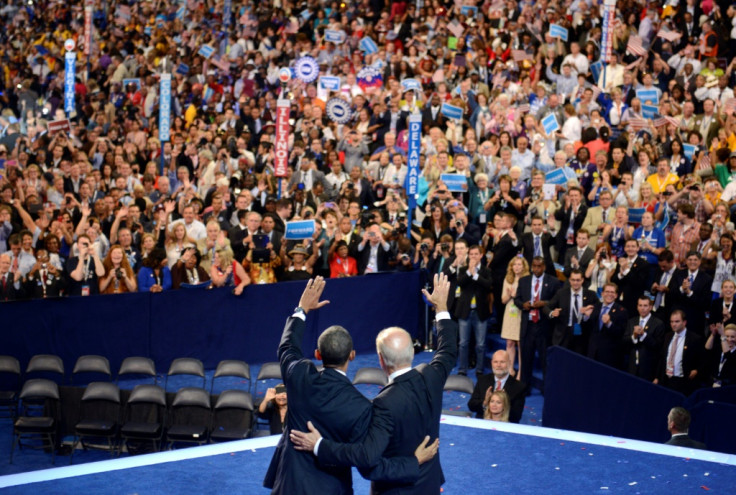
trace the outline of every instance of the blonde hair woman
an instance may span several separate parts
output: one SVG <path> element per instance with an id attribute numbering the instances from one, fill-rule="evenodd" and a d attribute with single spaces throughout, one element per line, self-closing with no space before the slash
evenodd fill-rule
<path id="1" fill-rule="evenodd" d="M 187 235 L 185 227 L 183 223 L 175 223 L 169 232 L 166 239 L 165 246 L 167 257 L 167 263 L 169 267 L 173 267 L 179 259 L 186 248 L 191 247 L 196 247 L 196 242 Z"/>
<path id="2" fill-rule="evenodd" d="M 521 313 L 520 309 L 514 304 L 514 300 L 520 278 L 530 274 L 530 270 L 527 261 L 521 256 L 516 256 L 509 262 L 503 284 L 501 300 L 505 306 L 505 310 L 502 325 L 501 337 L 506 339 L 506 350 L 509 356 L 509 366 L 510 374 L 514 376 L 514 362 L 518 351 L 519 354 L 519 373 L 521 369 L 520 349 L 518 345 L 520 339 Z"/>
<path id="3" fill-rule="evenodd" d="M 509 422 L 510 402 L 508 395 L 504 390 L 493 391 L 489 388 L 484 401 L 484 419 L 505 422 Z"/>

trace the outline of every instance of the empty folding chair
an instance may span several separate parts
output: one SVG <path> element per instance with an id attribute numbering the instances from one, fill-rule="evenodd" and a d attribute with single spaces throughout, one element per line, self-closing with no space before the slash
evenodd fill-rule
<path id="1" fill-rule="evenodd" d="M 171 376 L 182 375 L 189 375 L 201 378 L 201 388 L 204 388 L 206 383 L 204 367 L 202 361 L 194 358 L 178 358 L 172 362 L 165 380 L 165 390 L 168 391 L 168 381 Z"/>
<path id="2" fill-rule="evenodd" d="M 45 379 L 32 379 L 25 382 L 19 397 L 20 414 L 14 423 L 14 438 L 10 454 L 10 463 L 12 463 L 15 447 L 22 448 L 21 438 L 41 439 L 41 445 L 33 448 L 50 448 L 52 455 L 52 463 L 55 463 L 56 441 L 56 433 L 59 417 L 59 391 L 58 386 L 55 382 Z"/>
<path id="3" fill-rule="evenodd" d="M 131 393 L 125 406 L 124 422 L 120 430 L 124 445 L 130 451 L 130 441 L 152 442 L 154 451 L 158 451 L 162 437 L 166 415 L 166 399 L 164 389 L 157 385 L 143 384 L 135 387 Z"/>
<path id="4" fill-rule="evenodd" d="M 70 458 L 72 464 L 74 452 L 78 444 L 82 445 L 83 449 L 87 450 L 90 445 L 85 443 L 84 438 L 104 440 L 112 457 L 116 452 L 116 439 L 120 422 L 121 406 L 120 390 L 117 385 L 107 382 L 92 382 L 86 388 L 81 399 L 79 419 L 75 426 L 75 435 Z"/>
<path id="5" fill-rule="evenodd" d="M 251 374 L 249 365 L 243 361 L 237 360 L 224 360 L 219 362 L 217 367 L 213 375 L 211 383 L 210 391 L 214 394 L 215 379 L 228 377 L 241 378 L 248 381 L 246 391 L 250 391 Z"/>
<path id="6" fill-rule="evenodd" d="M 145 357 L 129 357 L 124 359 L 118 372 L 116 383 L 121 386 L 120 382 L 121 378 L 130 379 L 144 377 L 153 377 L 153 385 L 157 384 L 157 376 L 154 361 Z"/>
<path id="7" fill-rule="evenodd" d="M 357 387 L 363 394 L 370 397 L 376 395 L 380 390 L 380 389 L 388 384 L 388 378 L 385 372 L 381 368 L 369 367 L 365 367 L 357 370 L 356 374 L 352 382 L 355 385 L 362 385 L 379 386 L 377 387 Z"/>
<path id="8" fill-rule="evenodd" d="M 173 448 L 174 443 L 181 442 L 195 443 L 201 445 L 207 442 L 211 418 L 211 409 L 210 396 L 206 390 L 199 388 L 188 387 L 178 390 L 169 410 L 170 419 L 166 435 L 169 443 L 169 449 Z"/>
<path id="9" fill-rule="evenodd" d="M 78 357 L 72 372 L 72 384 L 75 378 L 79 380 L 81 374 L 89 379 L 100 378 L 104 377 L 108 380 L 112 380 L 112 375 L 110 365 L 108 359 L 102 356 L 96 355 L 87 355 Z"/>
<path id="10" fill-rule="evenodd" d="M 21 378 L 21 370 L 19 361 L 15 357 L 9 356 L 0 356 L 0 410 L 8 412 L 8 416 L 0 416 L 3 417 L 15 418 L 17 410 L 18 394 L 20 390 Z"/>
<path id="11" fill-rule="evenodd" d="M 212 423 L 210 438 L 211 443 L 245 439 L 248 437 L 252 429 L 254 417 L 254 406 L 252 397 L 250 393 L 239 390 L 226 390 L 221 393 L 217 399 L 213 410 Z"/>
<path id="12" fill-rule="evenodd" d="M 279 362 L 269 362 L 262 365 L 257 376 L 256 381 L 254 388 L 254 395 L 258 396 L 258 381 L 265 380 L 282 380 L 281 370 Z"/>
<path id="13" fill-rule="evenodd" d="M 64 365 L 62 360 L 59 356 L 53 355 L 41 354 L 39 355 L 34 355 L 29 362 L 26 371 L 26 379 L 30 378 L 39 378 L 50 379 L 58 384 L 62 383 L 64 379 Z"/>
<path id="14" fill-rule="evenodd" d="M 444 392 L 458 392 L 465 394 L 472 395 L 474 387 L 472 380 L 466 376 L 454 374 L 456 375 L 449 375 L 444 387 Z M 474 415 L 468 410 L 443 410 L 442 413 L 448 415 L 467 417 L 471 417 Z M 466 398 L 461 396 L 463 402 L 467 402 Z"/>

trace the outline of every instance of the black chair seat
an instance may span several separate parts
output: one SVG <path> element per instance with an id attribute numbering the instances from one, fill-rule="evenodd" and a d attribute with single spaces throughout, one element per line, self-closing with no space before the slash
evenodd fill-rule
<path id="1" fill-rule="evenodd" d="M 0 402 L 5 401 L 15 401 L 15 400 L 17 396 L 17 392 L 13 391 L 0 391 Z"/>
<path id="2" fill-rule="evenodd" d="M 212 432 L 210 436 L 213 441 L 225 441 L 246 439 L 250 432 L 250 428 L 224 428 Z"/>
<path id="3" fill-rule="evenodd" d="M 103 435 L 112 433 L 115 427 L 115 422 L 102 420 L 85 420 L 78 423 L 75 427 L 78 434 L 87 435 L 98 434 Z"/>
<path id="4" fill-rule="evenodd" d="M 125 424 L 121 430 L 121 432 L 124 436 L 137 437 L 150 437 L 154 438 L 160 436 L 161 430 L 161 424 L 151 423 L 130 422 Z"/>
<path id="5" fill-rule="evenodd" d="M 167 432 L 167 437 L 171 440 L 202 441 L 205 441 L 207 430 L 205 427 L 193 425 L 174 425 L 169 428 Z"/>
<path id="6" fill-rule="evenodd" d="M 17 419 L 14 426 L 17 432 L 42 431 L 53 431 L 55 424 L 54 419 L 49 417 L 31 417 L 25 416 Z"/>

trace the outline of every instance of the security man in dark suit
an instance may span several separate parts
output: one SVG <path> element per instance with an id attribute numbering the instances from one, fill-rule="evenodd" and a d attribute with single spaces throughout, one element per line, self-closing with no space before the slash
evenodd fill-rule
<path id="1" fill-rule="evenodd" d="M 601 300 L 595 306 L 588 320 L 589 341 L 588 346 L 588 357 L 618 369 L 622 368 L 622 339 L 626 329 L 628 318 L 626 309 L 616 301 L 618 294 L 616 284 L 608 283 L 603 286 Z"/>
<path id="2" fill-rule="evenodd" d="M 532 274 L 520 279 L 514 303 L 517 307 L 522 309 L 520 337 L 522 370 L 521 381 L 527 385 L 527 394 L 531 386 L 530 382 L 532 374 L 535 351 L 538 355 L 544 372 L 546 372 L 546 352 L 550 339 L 550 321 L 542 311 L 547 302 L 554 297 L 560 285 L 559 279 L 544 272 L 546 268 L 544 257 L 533 257 L 531 268 Z"/>
<path id="3" fill-rule="evenodd" d="M 454 316 L 459 320 L 459 332 L 460 336 L 458 374 L 466 374 L 469 360 L 469 349 L 471 330 L 474 331 L 476 358 L 476 375 L 482 374 L 484 370 L 485 346 L 487 323 L 490 313 L 488 301 L 493 286 L 491 272 L 488 268 L 481 266 L 482 254 L 479 246 L 475 245 L 468 248 L 468 262 L 457 271 L 457 285 L 461 293 L 455 302 Z"/>
<path id="4" fill-rule="evenodd" d="M 418 478 L 392 482 L 374 480 L 371 493 L 413 495 L 439 494 L 444 478 L 438 455 L 422 463 L 428 456 L 418 452 L 430 438 L 435 439 L 428 449 L 430 455 L 438 449 L 439 419 L 441 412 L 443 387 L 457 357 L 457 326 L 450 318 L 446 304 L 450 285 L 444 275 L 436 275 L 434 281 L 434 292 L 430 295 L 425 289 L 424 296 L 435 306 L 438 331 L 438 349 L 430 364 L 411 368 L 414 352 L 411 337 L 405 330 L 395 327 L 382 330 L 376 339 L 380 365 L 389 377 L 389 383 L 373 401 L 373 418 L 368 433 L 362 442 L 353 444 L 342 444 L 320 437 L 319 432 L 311 428 L 309 433 L 291 431 L 292 440 L 298 448 L 312 451 L 317 455 L 320 465 L 357 465 L 365 477 L 365 468 L 373 468 L 382 459 L 394 459 L 398 456 L 409 457 L 417 444 L 421 447 L 415 451 Z"/>
<path id="5" fill-rule="evenodd" d="M 670 445 L 706 450 L 706 444 L 691 439 L 688 434 L 691 418 L 690 413 L 685 409 L 681 407 L 673 407 L 668 415 L 668 429 L 671 434 L 671 438 L 665 444 Z"/>
<path id="6" fill-rule="evenodd" d="M 665 324 L 652 314 L 653 301 L 645 294 L 638 297 L 637 308 L 637 313 L 629 319 L 623 339 L 624 352 L 628 360 L 627 367 L 629 373 L 649 381 L 655 378 L 656 368 L 665 334 Z"/>
<path id="7" fill-rule="evenodd" d="M 327 438 L 344 442 L 357 441 L 363 437 L 371 421 L 371 404 L 351 383 L 345 373 L 355 354 L 350 336 L 344 328 L 332 325 L 320 335 L 315 357 L 323 362 L 324 369 L 320 372 L 310 359 L 304 357 L 301 346 L 307 313 L 325 306 L 330 301 L 318 301 L 325 287 L 324 278 L 318 277 L 309 280 L 297 307 L 287 322 L 278 351 L 282 374 L 289 399 L 289 408 L 284 433 L 279 442 L 264 480 L 264 486 L 272 489 L 273 494 L 322 494 L 326 493 L 353 494 L 351 471 L 348 467 L 326 467 L 317 465 L 310 453 L 295 450 L 287 433 L 294 429 L 306 430 L 308 420 L 314 421 Z M 418 461 L 414 457 L 383 463 L 384 466 L 400 466 L 400 461 L 414 466 Z M 375 476 L 392 475 L 378 466 Z"/>
<path id="8" fill-rule="evenodd" d="M 581 270 L 573 269 L 568 279 L 569 284 L 557 291 L 554 297 L 545 305 L 543 312 L 554 324 L 552 335 L 551 345 L 562 346 L 584 355 L 587 349 L 587 344 L 583 332 L 583 319 L 585 315 L 590 315 L 595 305 L 598 301 L 596 294 L 592 291 L 583 288 L 584 276 Z"/>
<path id="9" fill-rule="evenodd" d="M 638 298 L 646 290 L 646 286 L 649 276 L 649 265 L 645 258 L 638 255 L 639 251 L 639 242 L 635 239 L 630 239 L 625 242 L 624 249 L 626 257 L 620 257 L 611 279 L 618 287 L 619 293 L 619 301 L 626 309 L 630 316 L 637 313 Z"/>
<path id="10" fill-rule="evenodd" d="M 558 255 L 558 261 L 563 263 L 565 259 L 566 249 L 575 247 L 575 234 L 582 226 L 587 214 L 587 206 L 583 201 L 583 191 L 578 187 L 570 187 L 565 198 L 565 204 L 564 208 L 560 208 L 555 211 L 555 219 L 560 221 L 560 227 L 556 237 L 556 248 Z"/>
<path id="11" fill-rule="evenodd" d="M 693 392 L 701 384 L 704 346 L 702 338 L 697 331 L 688 329 L 686 314 L 683 310 L 675 309 L 670 316 L 670 325 L 672 332 L 665 337 L 664 347 L 661 348 L 657 376 L 653 382 L 687 395 Z"/>
<path id="12" fill-rule="evenodd" d="M 674 282 L 677 287 L 674 292 L 676 307 L 685 311 L 689 328 L 700 335 L 704 335 L 706 322 L 705 311 L 710 306 L 711 298 L 712 277 L 701 268 L 701 254 L 697 251 L 691 251 L 687 254 L 686 263 L 687 268 L 678 272 Z"/>
<path id="13" fill-rule="evenodd" d="M 540 256 L 547 260 L 552 260 L 550 249 L 553 245 L 554 239 L 550 233 L 544 232 L 544 220 L 537 216 L 531 219 L 531 232 L 522 234 L 521 241 L 522 252 L 527 262 L 531 267 L 533 257 Z M 555 272 L 554 264 L 550 262 L 546 266 L 546 272 L 554 276 Z"/>
<path id="14" fill-rule="evenodd" d="M 484 418 L 484 404 L 487 395 L 498 390 L 504 390 L 509 397 L 510 404 L 509 423 L 519 423 L 523 414 L 526 394 L 526 385 L 515 379 L 509 372 L 509 357 L 506 350 L 498 350 L 493 355 L 491 363 L 493 373 L 479 376 L 468 404 L 468 408 L 475 413 L 477 418 Z"/>
<path id="15" fill-rule="evenodd" d="M 664 249 L 658 256 L 658 269 L 655 271 L 652 285 L 649 291 L 654 295 L 653 308 L 653 312 L 654 316 L 664 323 L 669 322 L 669 316 L 675 305 L 676 297 L 675 291 L 677 290 L 676 280 L 677 270 L 674 260 L 674 254 L 668 249 Z"/>

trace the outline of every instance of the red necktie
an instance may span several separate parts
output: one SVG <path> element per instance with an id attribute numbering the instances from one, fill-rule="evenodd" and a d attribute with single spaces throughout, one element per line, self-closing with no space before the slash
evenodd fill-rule
<path id="1" fill-rule="evenodd" d="M 502 390 L 502 383 L 501 381 L 497 381 L 495 391 L 499 391 Z"/>
<path id="2" fill-rule="evenodd" d="M 533 294 L 532 303 L 539 301 L 539 287 L 540 283 L 538 278 L 535 283 Z M 539 320 L 539 309 L 533 309 L 531 313 L 533 323 L 537 323 Z"/>

